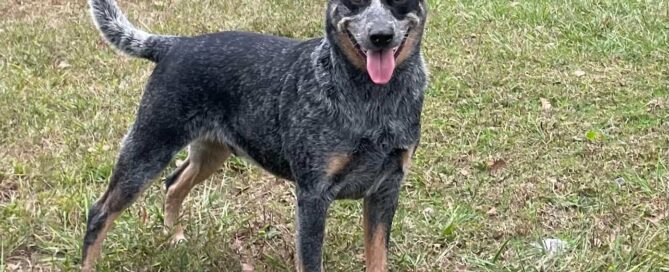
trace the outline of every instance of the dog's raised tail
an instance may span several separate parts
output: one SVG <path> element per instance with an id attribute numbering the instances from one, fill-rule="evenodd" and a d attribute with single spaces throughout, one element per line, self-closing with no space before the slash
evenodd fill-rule
<path id="1" fill-rule="evenodd" d="M 129 22 L 118 6 L 115 0 L 89 0 L 90 12 L 97 27 L 106 41 L 120 51 L 131 56 L 148 59 L 154 62 L 158 62 L 163 54 L 167 52 L 172 45 L 176 37 L 151 34 L 137 28 Z"/>

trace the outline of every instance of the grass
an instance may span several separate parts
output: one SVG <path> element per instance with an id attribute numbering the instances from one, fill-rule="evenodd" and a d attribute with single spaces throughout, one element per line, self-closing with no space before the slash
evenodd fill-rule
<path id="1" fill-rule="evenodd" d="M 669 118 L 667 4 L 662 0 L 540 1 L 476 0 L 429 0 L 430 17 L 423 49 L 431 71 L 431 83 L 426 95 L 422 143 L 406 183 L 392 233 L 390 261 L 392 271 L 669 271 L 668 182 Z M 152 64 L 118 55 L 101 41 L 86 11 L 85 1 L 50 0 L 0 1 L 0 144 L 0 271 L 28 270 L 65 271 L 77 269 L 87 208 L 106 188 L 121 138 L 131 122 Z M 295 224 L 293 187 L 240 160 L 230 160 L 215 176 L 191 193 L 184 210 L 188 241 L 174 248 L 162 232 L 164 190 L 158 181 L 118 220 L 105 243 L 104 256 L 97 267 L 102 271 L 240 271 L 245 263 L 260 271 L 293 270 Z M 324 1 L 270 0 L 197 1 L 179 0 L 149 1 L 121 0 L 121 6 L 135 24 L 159 33 L 187 35 L 230 29 L 248 30 L 302 38 L 322 35 Z M 330 271 L 361 271 L 364 264 L 360 202 L 340 201 L 330 210 L 325 249 L 325 267 Z M 538 246 L 545 237 L 564 240 L 566 248 L 555 255 Z"/>

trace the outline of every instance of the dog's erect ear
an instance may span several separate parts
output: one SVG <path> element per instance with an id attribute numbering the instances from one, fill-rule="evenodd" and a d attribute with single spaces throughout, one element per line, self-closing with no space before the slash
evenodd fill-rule
<path id="1" fill-rule="evenodd" d="M 347 17 L 351 16 L 353 12 L 345 5 L 339 0 L 330 0 L 327 9 L 326 19 L 326 23 L 330 28 L 336 32 L 341 32 L 341 27 L 342 21 L 344 21 Z"/>

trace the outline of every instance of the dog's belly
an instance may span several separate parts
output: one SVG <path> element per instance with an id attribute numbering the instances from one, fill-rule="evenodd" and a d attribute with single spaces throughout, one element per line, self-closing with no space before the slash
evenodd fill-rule
<path id="1" fill-rule="evenodd" d="M 265 150 L 265 151 L 258 150 L 257 148 L 245 149 L 241 148 L 240 146 L 228 143 L 232 150 L 234 155 L 242 158 L 250 162 L 255 164 L 261 168 L 278 177 L 289 180 L 293 180 L 293 178 L 288 161 L 281 156 L 272 151 Z"/>

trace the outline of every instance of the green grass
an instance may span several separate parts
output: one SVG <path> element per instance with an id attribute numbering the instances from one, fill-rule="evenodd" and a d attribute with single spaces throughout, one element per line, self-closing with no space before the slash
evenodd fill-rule
<path id="1" fill-rule="evenodd" d="M 406 183 L 392 233 L 390 259 L 392 271 L 669 271 L 668 202 L 669 117 L 667 3 L 661 0 L 616 0 L 586 1 L 430 0 L 430 17 L 423 49 L 432 75 L 426 97 L 422 143 Z M 77 269 L 87 208 L 106 188 L 121 138 L 131 122 L 152 64 L 118 55 L 101 41 L 86 11 L 85 1 L 8 1 L 0 1 L 0 108 L 0 270 L 70 270 Z M 231 159 L 215 176 L 191 193 L 184 210 L 188 241 L 174 248 L 162 232 L 164 190 L 158 181 L 118 221 L 107 239 L 99 267 L 103 271 L 240 271 L 242 264 L 252 264 L 258 272 L 293 270 L 295 224 L 293 187 L 242 161 Z M 322 35 L 324 1 L 271 0 L 198 1 L 178 0 L 153 1 L 121 0 L 121 5 L 134 23 L 157 33 L 189 35 L 233 28 L 303 38 Z M 330 211 L 324 256 L 327 271 L 361 271 L 364 264 L 360 202 L 340 201 Z M 545 238 L 559 238 L 569 245 L 561 254 L 550 254 L 534 245 Z"/>

